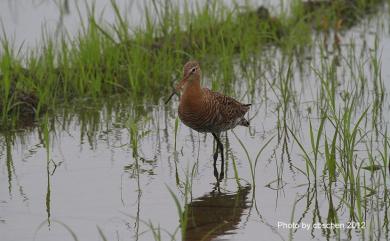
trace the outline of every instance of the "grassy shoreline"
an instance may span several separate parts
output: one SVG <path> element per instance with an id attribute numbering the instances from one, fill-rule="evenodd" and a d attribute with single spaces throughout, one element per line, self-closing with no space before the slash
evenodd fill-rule
<path id="1" fill-rule="evenodd" d="M 151 15 L 155 14 L 150 8 L 145 8 L 146 25 L 144 29 L 138 29 L 130 33 L 128 23 L 113 0 L 112 6 L 116 14 L 116 23 L 109 27 L 100 25 L 95 18 L 96 15 L 91 5 L 88 23 L 82 23 L 83 30 L 75 39 L 68 41 L 64 38 L 57 44 L 51 37 L 45 37 L 40 50 L 31 50 L 24 56 L 20 56 L 20 51 L 12 48 L 6 36 L 1 39 L 0 70 L 0 107 L 1 111 L 0 122 L 1 129 L 16 125 L 22 120 L 34 120 L 38 114 L 46 112 L 63 103 L 69 103 L 78 98 L 100 98 L 119 93 L 129 94 L 136 103 L 142 103 L 147 100 L 155 104 L 170 89 L 175 79 L 180 78 L 182 63 L 190 58 L 200 59 L 206 73 L 212 68 L 220 70 L 219 77 L 226 86 L 232 79 L 231 69 L 234 58 L 245 62 L 271 44 L 279 47 L 287 53 L 292 53 L 310 46 L 313 31 L 317 30 L 325 32 L 347 29 L 356 24 L 360 18 L 375 11 L 384 1 L 380 0 L 352 1 L 341 0 L 337 1 L 320 1 L 315 4 L 311 2 L 292 1 L 289 14 L 283 12 L 276 16 L 271 16 L 267 8 L 261 7 L 254 9 L 247 6 L 229 8 L 218 1 L 212 1 L 207 6 L 197 7 L 193 13 L 187 4 L 184 8 L 184 14 L 179 14 L 179 9 L 167 1 L 158 14 L 157 24 L 153 23 Z M 218 89 L 218 82 L 212 86 Z"/>

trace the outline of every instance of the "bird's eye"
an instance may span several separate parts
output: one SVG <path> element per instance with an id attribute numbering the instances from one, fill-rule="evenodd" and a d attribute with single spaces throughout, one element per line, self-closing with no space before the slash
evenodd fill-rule
<path id="1" fill-rule="evenodd" d="M 191 73 L 194 73 L 196 69 L 195 67 L 191 69 Z"/>

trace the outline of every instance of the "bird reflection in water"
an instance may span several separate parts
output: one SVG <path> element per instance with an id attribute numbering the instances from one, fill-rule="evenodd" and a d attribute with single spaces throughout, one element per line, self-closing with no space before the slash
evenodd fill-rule
<path id="1" fill-rule="evenodd" d="M 244 211 L 249 207 L 247 197 L 250 191 L 250 186 L 240 187 L 237 193 L 221 193 L 215 191 L 194 200 L 188 205 L 188 218 L 185 241 L 198 241 L 200 240 L 205 241 L 212 240 L 217 237 L 228 234 L 233 234 L 235 229 L 237 229 Z"/>

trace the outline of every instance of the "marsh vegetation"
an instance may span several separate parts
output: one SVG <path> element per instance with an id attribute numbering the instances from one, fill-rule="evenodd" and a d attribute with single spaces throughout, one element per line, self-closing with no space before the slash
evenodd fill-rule
<path id="1" fill-rule="evenodd" d="M 389 7 L 387 1 L 372 0 L 311 2 L 292 1 L 291 5 L 272 8 L 247 4 L 227 6 L 220 1 L 210 1 L 204 5 L 193 3 L 179 7 L 170 1 L 152 1 L 144 9 L 145 23 L 137 27 L 131 26 L 119 5 L 112 1 L 111 6 L 116 14 L 116 22 L 110 24 L 99 22 L 93 6 L 89 6 L 88 20 L 81 25 L 80 34 L 74 37 L 46 35 L 39 48 L 26 50 L 12 45 L 6 33 L 1 34 L 0 71 L 1 144 L 0 152 L 0 232 L 5 234 L 5 240 L 17 240 L 34 237 L 38 240 L 68 239 L 73 240 L 211 240 L 218 238 L 233 240 L 250 240 L 260 235 L 275 240 L 334 240 L 389 240 L 389 138 L 388 125 L 390 118 L 388 94 L 390 73 Z M 181 66 L 189 59 L 197 59 L 201 63 L 205 85 L 253 105 L 248 115 L 252 125 L 249 129 L 237 128 L 222 135 L 225 151 L 225 179 L 217 191 L 212 169 L 213 138 L 194 132 L 181 124 L 177 117 L 177 97 L 167 105 L 162 104 L 181 74 Z M 279 222 L 316 225 L 311 229 L 277 227 Z M 326 228 L 327 223 L 351 225 L 345 228 Z"/>

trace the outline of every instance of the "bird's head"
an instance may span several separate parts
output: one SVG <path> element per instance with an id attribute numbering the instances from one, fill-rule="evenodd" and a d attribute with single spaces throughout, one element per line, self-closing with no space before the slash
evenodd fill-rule
<path id="1" fill-rule="evenodd" d="M 183 77 L 181 81 L 176 85 L 176 91 L 181 91 L 184 86 L 185 89 L 186 84 L 191 82 L 194 81 L 199 81 L 201 76 L 201 71 L 199 63 L 196 61 L 189 61 L 184 65 L 183 70 Z"/>
<path id="2" fill-rule="evenodd" d="M 199 63 L 196 61 L 189 61 L 184 65 L 183 70 L 183 77 L 181 81 L 175 86 L 175 90 L 170 96 L 165 103 L 167 104 L 174 94 L 180 92 L 183 88 L 185 89 L 188 84 L 188 83 L 192 83 L 194 81 L 200 81 L 201 75 L 201 71 Z"/>

